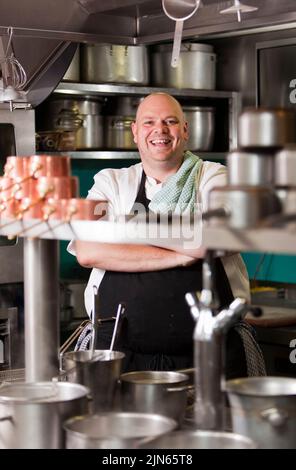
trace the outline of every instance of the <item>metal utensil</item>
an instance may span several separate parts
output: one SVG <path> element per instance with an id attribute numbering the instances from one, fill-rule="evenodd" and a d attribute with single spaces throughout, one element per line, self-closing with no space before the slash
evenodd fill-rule
<path id="1" fill-rule="evenodd" d="M 200 0 L 162 0 L 162 7 L 165 13 L 168 17 L 176 22 L 175 28 L 173 48 L 171 64 L 172 67 L 177 67 L 179 59 L 183 27 L 183 22 L 193 16 L 197 10 L 200 4 Z"/>
<path id="2" fill-rule="evenodd" d="M 119 303 L 117 311 L 115 323 L 112 336 L 110 347 L 109 351 L 112 352 L 117 334 L 119 322 L 121 317 L 123 314 L 125 310 L 125 304 L 123 303 Z"/>
<path id="3" fill-rule="evenodd" d="M 258 7 L 257 7 L 246 5 L 240 2 L 240 0 L 234 0 L 234 2 L 233 6 L 230 7 L 222 10 L 219 12 L 222 14 L 231 14 L 235 13 L 237 14 L 238 22 L 241 22 L 241 13 L 244 12 L 252 12 L 258 10 Z"/>
<path id="4" fill-rule="evenodd" d="M 91 355 L 90 356 L 90 360 L 92 360 L 94 353 L 96 343 L 97 329 L 97 316 L 96 301 L 96 297 L 98 290 L 97 286 L 93 285 L 93 304 L 91 321 L 92 325 L 92 334 L 90 346 Z"/>

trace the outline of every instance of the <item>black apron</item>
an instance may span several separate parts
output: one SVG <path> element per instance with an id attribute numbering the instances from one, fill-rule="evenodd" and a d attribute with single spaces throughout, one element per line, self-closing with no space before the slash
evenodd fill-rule
<path id="1" fill-rule="evenodd" d="M 100 318 L 115 316 L 119 302 L 125 302 L 126 306 L 125 316 L 116 345 L 116 350 L 122 350 L 126 355 L 123 367 L 123 371 L 140 370 L 173 370 L 193 366 L 193 335 L 194 323 L 185 300 L 185 293 L 192 291 L 202 291 L 202 259 L 187 267 L 180 267 L 150 272 L 124 272 L 106 271 L 99 287 L 99 314 Z M 227 339 L 227 351 L 226 360 L 227 378 L 246 375 L 245 361 L 243 349 L 239 336 L 235 331 L 231 329 Z M 231 288 L 220 258 L 214 258 L 215 282 L 215 287 L 221 307 L 228 305 L 233 299 Z M 114 325 L 106 322 L 99 327 L 97 345 L 98 349 L 109 349 Z M 134 204 L 142 204 L 148 212 L 150 202 L 147 198 L 145 189 L 146 175 L 143 171 L 138 193 Z"/>

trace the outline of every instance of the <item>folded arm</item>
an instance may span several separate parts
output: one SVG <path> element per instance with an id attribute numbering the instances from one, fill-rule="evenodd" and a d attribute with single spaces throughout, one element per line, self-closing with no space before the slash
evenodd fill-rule
<path id="1" fill-rule="evenodd" d="M 144 245 L 122 244 L 108 244 L 93 242 L 85 242 L 76 240 L 75 245 L 75 249 L 78 262 L 84 267 L 125 272 L 136 272 L 155 271 L 193 264 L 199 257 L 203 257 L 204 251 L 202 248 L 200 251 L 200 256 L 197 255 L 193 257 L 170 250 L 153 246 Z"/>

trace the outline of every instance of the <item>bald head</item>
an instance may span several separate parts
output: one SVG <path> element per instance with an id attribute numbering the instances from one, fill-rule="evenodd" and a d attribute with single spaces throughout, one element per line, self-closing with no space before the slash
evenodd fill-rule
<path id="1" fill-rule="evenodd" d="M 181 106 L 179 102 L 172 96 L 166 93 L 159 92 L 157 93 L 153 93 L 149 95 L 143 99 L 138 107 L 136 115 L 136 120 L 143 114 L 157 106 L 158 107 L 163 105 L 171 107 L 173 113 L 179 118 L 181 122 L 185 122 L 184 114 Z"/>

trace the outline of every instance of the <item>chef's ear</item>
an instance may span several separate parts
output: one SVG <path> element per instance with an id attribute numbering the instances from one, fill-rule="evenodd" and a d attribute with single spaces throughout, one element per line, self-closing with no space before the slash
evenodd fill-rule
<path id="1" fill-rule="evenodd" d="M 189 138 L 189 126 L 187 121 L 185 121 L 183 127 L 184 140 L 186 140 L 186 142 Z"/>
<path id="2" fill-rule="evenodd" d="M 131 124 L 131 128 L 133 135 L 133 139 L 136 144 L 137 142 L 137 125 L 135 121 L 134 120 Z"/>

